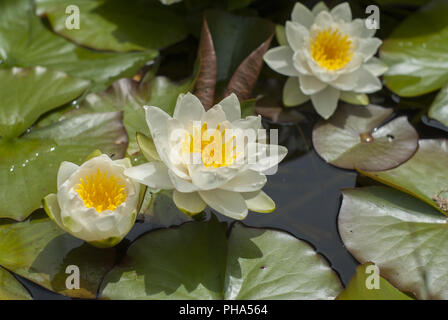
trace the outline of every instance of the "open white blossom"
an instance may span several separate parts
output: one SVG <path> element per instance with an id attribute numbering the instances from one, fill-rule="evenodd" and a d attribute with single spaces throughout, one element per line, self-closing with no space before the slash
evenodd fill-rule
<path id="1" fill-rule="evenodd" d="M 107 247 L 114 246 L 123 239 L 133 226 L 136 220 L 140 185 L 124 175 L 124 169 L 131 167 L 129 159 L 111 160 L 107 155 L 103 154 L 87 161 L 80 166 L 70 162 L 62 162 L 59 169 L 57 179 L 57 194 L 50 194 L 44 200 L 44 207 L 48 215 L 60 228 L 76 237 L 99 247 Z"/>
<path id="2" fill-rule="evenodd" d="M 265 171 L 275 166 L 283 159 L 287 152 L 286 148 L 277 145 L 261 143 L 256 140 L 252 142 L 242 139 L 243 143 L 242 150 L 252 150 L 251 155 L 259 160 L 251 162 L 247 159 L 249 152 L 220 152 L 220 150 L 232 150 L 232 141 L 241 137 L 221 138 L 226 136 L 226 132 L 242 132 L 246 130 L 254 133 L 255 139 L 261 126 L 261 117 L 251 116 L 241 119 L 240 104 L 236 95 L 232 94 L 207 111 L 197 97 L 189 93 L 179 97 L 172 117 L 159 108 L 152 106 L 145 106 L 146 118 L 160 161 L 154 161 L 124 170 L 125 174 L 136 181 L 155 189 L 173 189 L 173 199 L 177 207 L 188 214 L 195 214 L 204 210 L 207 205 L 224 215 L 237 219 L 244 219 L 248 213 L 248 209 L 258 212 L 270 212 L 275 210 L 275 204 L 261 189 L 266 183 Z M 198 145 L 193 137 L 199 137 Z"/>
<path id="3" fill-rule="evenodd" d="M 311 10 L 297 2 L 291 14 L 291 21 L 287 21 L 285 30 L 287 45 L 280 46 L 269 50 L 264 57 L 265 62 L 275 71 L 289 77 L 283 91 L 283 98 L 285 106 L 292 106 L 301 104 L 311 99 L 315 109 L 325 119 L 329 118 L 335 111 L 339 98 L 351 102 L 358 96 L 364 96 L 362 104 L 368 104 L 368 99 L 365 94 L 381 90 L 382 84 L 378 78 L 387 68 L 384 63 L 374 56 L 383 41 L 373 36 L 376 30 L 366 28 L 364 19 L 353 19 L 349 4 L 345 2 L 335 7 L 330 11 L 323 3 L 319 3 Z"/>

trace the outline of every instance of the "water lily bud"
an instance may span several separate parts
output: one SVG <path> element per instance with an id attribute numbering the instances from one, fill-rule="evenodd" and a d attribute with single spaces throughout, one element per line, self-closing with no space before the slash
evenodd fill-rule
<path id="1" fill-rule="evenodd" d="M 57 184 L 57 194 L 51 194 L 44 198 L 44 208 L 48 215 L 60 228 L 76 237 L 99 247 L 110 247 L 119 243 L 130 230 L 134 224 L 136 219 L 140 185 L 128 177 L 124 175 L 124 170 L 131 167 L 130 159 L 111 160 L 107 155 L 103 154 L 87 161 L 80 166 L 70 162 L 62 162 L 58 171 Z"/>

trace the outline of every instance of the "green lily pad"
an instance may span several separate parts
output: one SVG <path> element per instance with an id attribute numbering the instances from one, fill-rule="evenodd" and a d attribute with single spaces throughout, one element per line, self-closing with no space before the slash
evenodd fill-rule
<path id="1" fill-rule="evenodd" d="M 394 189 L 382 186 L 343 190 L 343 200 L 339 215 L 339 231 L 345 246 L 360 263 L 373 262 L 379 267 L 382 276 L 403 292 L 408 292 L 419 299 L 448 299 L 448 227 L 446 217 L 430 206 L 407 194 Z"/>
<path id="2" fill-rule="evenodd" d="M 162 5 L 158 0 L 136 1 L 126 2 L 119 0 L 95 0 L 91 1 L 79 0 L 36 0 L 36 8 L 37 14 L 47 16 L 55 32 L 81 45 L 101 50 L 125 51 L 163 48 L 179 41 L 186 37 L 188 33 L 184 17 L 174 11 L 170 7 Z M 76 5 L 80 12 L 80 28 L 69 30 L 66 26 L 67 15 L 66 8 L 71 5 Z"/>
<path id="3" fill-rule="evenodd" d="M 0 57 L 4 66 L 11 67 L 16 66 L 20 67 L 41 66 L 63 71 L 74 76 L 95 81 L 97 83 L 111 83 L 116 79 L 128 76 L 133 76 L 144 63 L 155 58 L 158 53 L 152 50 L 142 52 L 116 53 L 97 52 L 80 47 L 57 35 L 45 28 L 40 20 L 34 13 L 31 1 L 23 0 L 5 0 L 0 2 Z"/>
<path id="4" fill-rule="evenodd" d="M 226 224 L 218 222 L 214 216 L 210 221 L 186 223 L 179 227 L 153 231 L 139 238 L 130 248 L 122 263 L 107 275 L 102 286 L 100 297 L 104 299 L 246 299 L 250 300 L 273 299 L 333 299 L 342 289 L 340 281 L 324 259 L 308 244 L 284 232 L 271 230 L 250 228 L 238 223 L 234 224 L 230 232 L 229 238 L 226 238 Z"/>
<path id="5" fill-rule="evenodd" d="M 386 40 L 383 44 L 380 53 L 382 60 L 390 67 L 385 76 L 385 83 L 387 87 L 400 96 L 409 97 L 425 94 L 438 89 L 447 84 L 448 80 L 448 67 L 445 63 L 447 57 L 448 45 L 448 22 L 446 18 L 448 11 L 448 3 L 443 0 L 437 0 L 431 2 L 416 13 L 411 15 L 392 33 L 391 38 Z"/>
<path id="6" fill-rule="evenodd" d="M 366 263 L 357 267 L 355 276 L 350 281 L 345 289 L 337 298 L 337 300 L 413 300 L 411 297 L 401 292 L 396 288 L 390 284 L 387 280 L 380 276 L 378 278 L 378 287 L 371 286 L 369 289 L 366 284 L 372 285 L 372 276 L 374 276 L 373 271 L 368 268 L 376 265 L 372 263 Z"/>
<path id="7" fill-rule="evenodd" d="M 32 298 L 28 291 L 25 289 L 19 281 L 15 279 L 13 275 L 2 267 L 0 267 L 0 300 L 32 300 Z"/>
<path id="8" fill-rule="evenodd" d="M 317 153 L 326 161 L 338 167 L 349 169 L 360 169 L 368 171 L 386 170 L 397 166 L 409 159 L 416 152 L 418 145 L 418 134 L 403 115 L 378 128 L 392 113 L 392 109 L 387 109 L 379 106 L 371 105 L 364 107 L 341 105 L 333 116 L 328 120 L 320 120 L 313 129 L 313 143 Z"/>
<path id="9" fill-rule="evenodd" d="M 0 227 L 0 264 L 11 271 L 40 285 L 52 291 L 72 297 L 87 298 L 94 298 L 105 273 L 111 269 L 115 260 L 115 249 L 98 249 L 71 236 L 63 231 L 41 211 L 32 215 L 30 219 L 24 222 L 16 223 L 1 222 Z M 80 289 L 68 289 L 66 285 L 67 278 L 72 273 L 66 273 L 67 267 L 71 265 L 78 266 L 80 273 Z"/>
<path id="10" fill-rule="evenodd" d="M 145 209 L 143 213 L 143 217 L 145 222 L 153 225 L 166 227 L 170 227 L 184 223 L 188 221 L 194 220 L 189 216 L 178 209 L 175 204 L 172 198 L 172 191 L 163 190 L 155 193 L 146 192 L 146 196 L 150 195 L 151 197 L 150 202 Z"/>
<path id="11" fill-rule="evenodd" d="M 15 68 L 11 69 L 0 69 L 0 81 L 2 85 L 0 92 L 0 167 L 0 217 L 21 220 L 25 219 L 31 212 L 41 207 L 41 199 L 49 193 L 56 191 L 56 177 L 59 165 L 63 160 L 81 163 L 87 155 L 96 149 L 101 149 L 105 153 L 119 157 L 123 155 L 126 148 L 127 138 L 122 122 L 122 114 L 117 112 L 113 113 L 102 113 L 73 117 L 60 122 L 34 129 L 29 127 L 43 114 L 70 101 L 80 95 L 89 84 L 88 81 L 72 78 L 61 72 L 47 70 L 41 67 L 26 69 Z"/>
<path id="12" fill-rule="evenodd" d="M 361 173 L 390 186 L 408 193 L 416 197 L 441 211 L 444 215 L 448 213 L 448 208 L 443 205 L 447 200 L 448 184 L 448 170 L 446 163 L 448 156 L 448 151 L 447 140 L 440 140 L 427 139 L 419 141 L 419 148 L 416 154 L 410 160 L 398 167 L 390 170 L 378 172 L 367 172 L 361 171 Z"/>
<path id="13" fill-rule="evenodd" d="M 440 91 L 432 103 L 430 108 L 428 112 L 428 116 L 433 119 L 437 120 L 443 124 L 448 127 L 448 87 L 446 84 Z"/>
<path id="14" fill-rule="evenodd" d="M 56 72 L 39 67 L 24 69 L 20 68 L 4 69 L 0 69 L 0 82 L 2 85 L 0 92 L 0 138 L 5 139 L 17 137 L 23 133 L 43 114 L 72 100 L 80 96 L 89 85 L 89 81 L 73 78 L 61 72 Z"/>

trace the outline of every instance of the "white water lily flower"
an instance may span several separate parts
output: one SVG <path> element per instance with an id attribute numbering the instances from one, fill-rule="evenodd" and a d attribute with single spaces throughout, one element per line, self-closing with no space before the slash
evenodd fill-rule
<path id="1" fill-rule="evenodd" d="M 213 142 L 217 143 L 216 150 L 227 147 L 232 139 L 216 142 L 229 128 L 237 131 L 246 129 L 257 134 L 261 126 L 261 117 L 251 116 L 241 120 L 240 104 L 236 95 L 232 94 L 207 111 L 197 97 L 189 93 L 179 96 L 172 118 L 158 107 L 145 106 L 147 122 L 160 160 L 147 163 L 125 170 L 126 175 L 151 188 L 160 189 L 173 189 L 173 199 L 177 207 L 188 214 L 195 214 L 204 210 L 207 205 L 222 214 L 237 219 L 244 219 L 248 213 L 248 209 L 259 212 L 270 212 L 275 210 L 275 204 L 261 189 L 266 183 L 265 171 L 279 163 L 286 155 L 287 149 L 282 146 L 246 141 L 243 149 L 252 147 L 259 161 L 247 162 L 248 152 L 227 154 L 221 161 L 211 161 L 208 151 Z M 195 145 L 193 136 L 203 137 L 206 132 L 216 134 L 216 140 L 199 140 L 199 144 Z M 184 132 L 178 136 L 176 132 Z"/>
<path id="2" fill-rule="evenodd" d="M 80 166 L 70 162 L 62 162 L 59 169 L 57 179 L 57 194 L 50 194 L 44 200 L 44 207 L 48 215 L 60 228 L 76 237 L 99 247 L 112 247 L 122 240 L 134 225 L 137 213 L 140 185 L 128 177 L 124 175 L 124 170 L 132 166 L 129 159 L 111 160 L 107 155 L 103 154 L 87 161 Z"/>
<path id="3" fill-rule="evenodd" d="M 373 36 L 376 30 L 366 28 L 364 19 L 353 19 L 349 4 L 345 2 L 335 7 L 330 11 L 323 3 L 319 3 L 311 10 L 297 2 L 292 13 L 291 20 L 286 23 L 286 35 L 287 45 L 274 48 L 268 51 L 264 57 L 265 62 L 276 72 L 289 76 L 284 88 L 283 95 L 284 105 L 289 106 L 299 105 L 311 99 L 315 109 L 325 119 L 329 118 L 334 112 L 340 98 L 350 102 L 357 96 L 381 90 L 382 84 L 378 77 L 386 71 L 386 65 L 374 56 L 383 41 Z M 366 102 L 367 97 L 357 99 Z"/>

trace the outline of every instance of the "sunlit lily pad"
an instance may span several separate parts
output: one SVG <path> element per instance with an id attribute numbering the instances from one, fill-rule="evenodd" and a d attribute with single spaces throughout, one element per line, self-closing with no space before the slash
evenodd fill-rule
<path id="1" fill-rule="evenodd" d="M 339 216 L 339 231 L 344 244 L 357 260 L 362 263 L 370 261 L 378 266 L 382 275 L 401 291 L 410 293 L 419 299 L 448 299 L 448 233 L 446 217 L 432 207 L 405 193 L 386 187 L 369 187 L 358 189 L 343 190 L 343 200 Z"/>
<path id="2" fill-rule="evenodd" d="M 110 155 L 122 156 L 126 148 L 127 136 L 122 124 L 122 114 L 117 112 L 113 113 L 101 113 L 74 117 L 48 126 L 27 130 L 43 114 L 70 101 L 80 95 L 89 84 L 88 81 L 72 78 L 61 72 L 48 70 L 41 67 L 26 69 L 17 68 L 9 69 L 0 69 L 0 81 L 2 85 L 0 92 L 0 175 L 0 217 L 6 217 L 18 220 L 23 220 L 33 211 L 41 206 L 41 199 L 49 193 L 56 191 L 56 176 L 60 162 L 65 160 L 81 163 L 87 155 L 97 148 Z"/>
<path id="3" fill-rule="evenodd" d="M 408 17 L 392 34 L 390 39 L 385 40 L 381 49 L 381 57 L 390 68 L 385 76 L 385 83 L 387 87 L 400 96 L 409 97 L 420 95 L 436 90 L 447 84 L 448 80 L 448 66 L 446 62 L 448 47 L 448 21 L 446 17 L 448 13 L 448 2 L 444 0 L 436 0 L 423 7 L 417 12 Z"/>
<path id="4" fill-rule="evenodd" d="M 448 85 L 445 85 L 440 91 L 432 103 L 432 104 L 428 112 L 429 117 L 433 119 L 437 120 L 443 124 L 448 127 Z"/>
<path id="5" fill-rule="evenodd" d="M 75 238 L 64 232 L 43 213 L 39 212 L 32 215 L 28 221 L 17 223 L 11 223 L 1 222 L 0 227 L 0 265 L 48 289 L 71 297 L 94 298 L 104 274 L 111 269 L 115 259 L 115 249 L 98 249 Z M 67 289 L 66 281 L 70 274 L 66 273 L 66 269 L 70 265 L 78 266 L 80 273 L 80 289 Z"/>
<path id="6" fill-rule="evenodd" d="M 342 293 L 337 298 L 337 300 L 412 300 L 412 298 L 401 292 L 396 288 L 390 284 L 387 280 L 380 276 L 379 276 L 376 284 L 374 276 L 374 270 L 378 270 L 373 263 L 366 263 L 356 268 L 356 273 Z M 369 270 L 373 267 L 376 269 Z M 370 287 L 366 287 L 368 283 Z"/>
<path id="7" fill-rule="evenodd" d="M 349 169 L 359 169 L 370 171 L 386 170 L 397 166 L 409 159 L 415 152 L 418 146 L 418 134 L 404 116 L 397 118 L 378 128 L 392 113 L 392 110 L 373 105 L 361 107 L 346 105 L 341 105 L 333 116 L 328 120 L 320 120 L 313 129 L 313 144 L 318 154 L 326 161 L 338 167 Z"/>
<path id="8" fill-rule="evenodd" d="M 30 300 L 32 299 L 29 293 L 22 285 L 19 281 L 15 279 L 13 275 L 2 267 L 0 267 L 0 300 Z"/>
<path id="9" fill-rule="evenodd" d="M 92 1 L 74 0 L 36 0 L 37 14 L 47 16 L 54 30 L 54 31 L 75 42 L 94 49 L 120 51 L 141 50 L 146 48 L 157 49 L 170 45 L 183 39 L 188 32 L 184 17 L 173 10 L 168 6 L 164 6 L 157 0 L 125 2 L 121 0 L 96 0 Z M 77 5 L 81 16 L 79 29 L 66 29 L 66 8 L 71 5 Z"/>
<path id="10" fill-rule="evenodd" d="M 39 65 L 63 71 L 71 75 L 101 83 L 110 83 L 121 77 L 131 76 L 146 62 L 156 57 L 158 52 L 151 50 L 142 52 L 116 53 L 95 52 L 75 45 L 62 37 L 58 36 L 43 26 L 39 18 L 34 14 L 32 2 L 27 0 L 2 0 L 0 4 L 0 56 L 3 65 L 10 67 L 16 66 L 25 67 Z"/>
<path id="11" fill-rule="evenodd" d="M 394 169 L 380 172 L 360 172 L 374 179 L 410 194 L 433 206 L 446 214 L 448 213 L 448 168 L 446 164 L 448 159 L 448 149 L 447 140 L 442 139 L 438 140 L 427 139 L 419 141 L 419 148 L 417 152 L 409 161 Z"/>
<path id="12" fill-rule="evenodd" d="M 308 244 L 284 232 L 271 230 L 249 228 L 239 223 L 233 225 L 228 240 L 226 236 L 226 225 L 213 218 L 209 221 L 186 223 L 179 227 L 154 231 L 139 238 L 129 249 L 121 264 L 108 274 L 103 284 L 100 297 L 104 299 L 270 299 L 333 299 L 342 289 L 340 281 L 324 259 Z"/>

